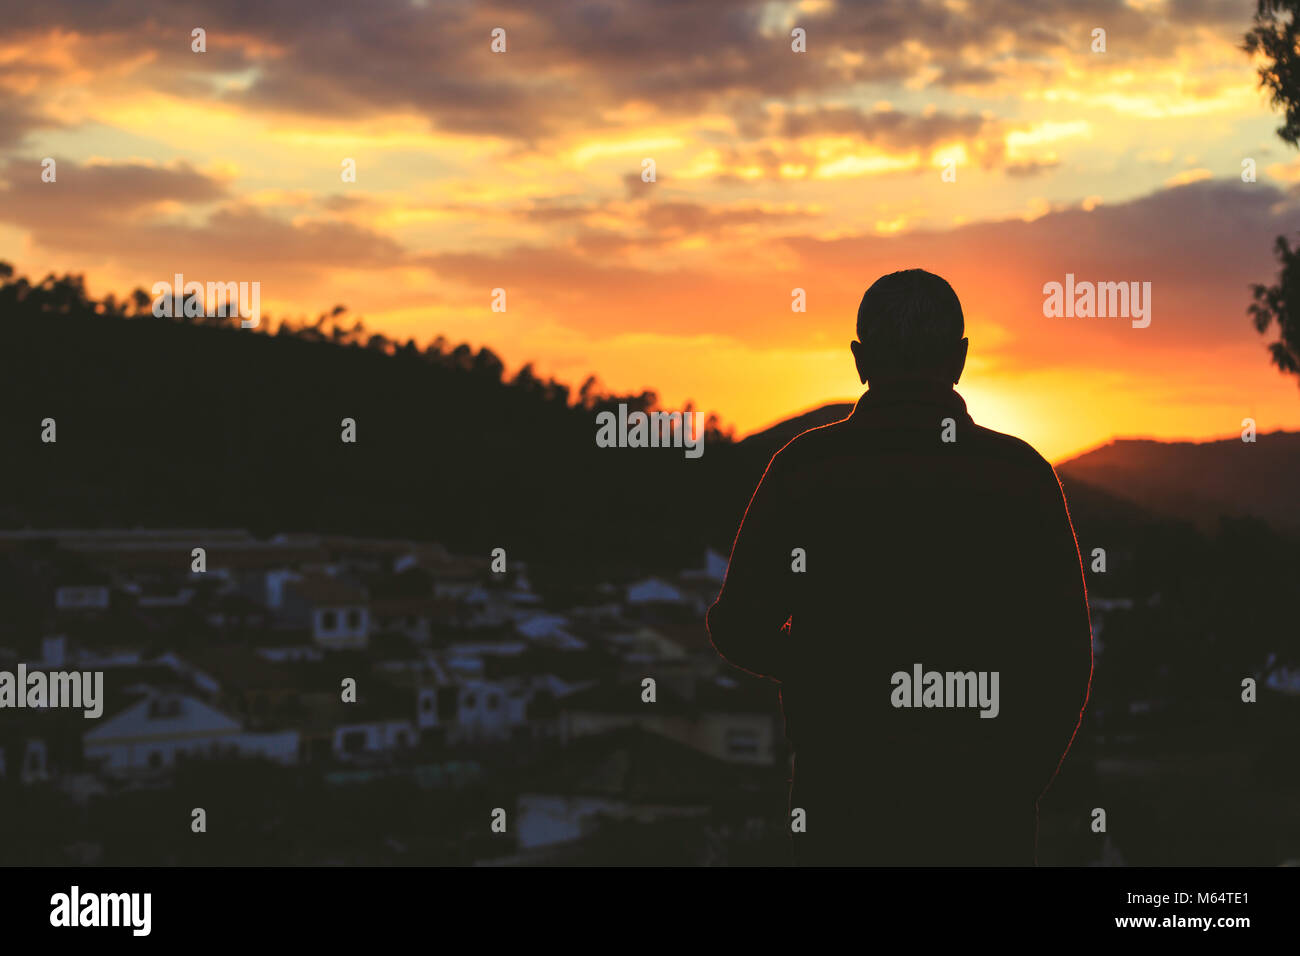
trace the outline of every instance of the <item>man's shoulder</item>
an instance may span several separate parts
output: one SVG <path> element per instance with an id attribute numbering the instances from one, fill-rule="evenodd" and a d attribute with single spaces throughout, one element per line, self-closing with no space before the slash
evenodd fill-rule
<path id="1" fill-rule="evenodd" d="M 853 427 L 853 418 L 847 417 L 841 420 L 809 429 L 798 434 L 777 451 L 772 460 L 789 463 L 835 450 L 846 442 L 855 445 L 871 444 L 870 438 Z M 1037 471 L 1051 470 L 1051 464 L 1027 442 L 1015 436 L 999 432 L 977 424 L 968 419 L 969 428 L 961 430 L 966 434 L 958 436 L 958 440 L 969 442 L 983 454 L 995 456 Z"/>
<path id="2" fill-rule="evenodd" d="M 1017 476 L 1023 476 L 1024 481 L 1044 491 L 1052 490 L 1059 495 L 1061 487 L 1059 479 L 1053 467 L 1032 445 L 1020 438 L 974 424 L 971 434 L 972 443 L 976 445 L 981 455 L 994 460 Z"/>
<path id="3" fill-rule="evenodd" d="M 962 416 L 964 424 L 959 425 L 955 445 L 942 444 L 941 431 L 926 432 L 913 428 L 904 429 L 863 427 L 851 414 L 837 421 L 808 429 L 795 436 L 778 449 L 770 460 L 767 471 L 787 471 L 830 458 L 872 456 L 904 449 L 914 453 L 926 449 L 949 448 L 981 459 L 1029 478 L 1059 483 L 1052 465 L 1028 442 L 1013 435 L 996 431 L 976 423 L 968 416 Z"/>
<path id="4" fill-rule="evenodd" d="M 814 427 L 803 431 L 787 442 L 773 456 L 770 467 L 779 463 L 784 466 L 820 456 L 841 443 L 846 437 L 851 418 L 847 417 L 838 421 Z"/>
<path id="5" fill-rule="evenodd" d="M 1034 447 L 1024 440 L 1012 435 L 1000 432 L 975 424 L 971 430 L 972 438 L 986 450 L 991 453 L 1036 470 L 1051 470 L 1051 465 Z"/>
<path id="6" fill-rule="evenodd" d="M 939 445 L 939 432 L 935 432 L 933 446 L 910 437 L 915 429 L 901 436 L 897 432 L 881 435 L 855 428 L 851 417 L 807 430 L 793 438 L 778 450 L 767 466 L 766 473 L 770 480 L 793 476 L 829 460 L 871 457 L 897 451 L 900 446 L 912 457 L 928 448 L 938 459 L 947 456 L 938 452 L 940 448 L 952 448 L 969 461 L 973 474 L 998 475 L 1015 486 L 1060 491 L 1059 479 L 1050 463 L 1029 443 L 1017 437 L 980 426 L 967 418 L 967 426 L 959 429 L 956 446 Z"/>

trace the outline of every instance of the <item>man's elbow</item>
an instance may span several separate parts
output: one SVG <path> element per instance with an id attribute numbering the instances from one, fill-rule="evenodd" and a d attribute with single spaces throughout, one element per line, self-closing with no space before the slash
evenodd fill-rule
<path id="1" fill-rule="evenodd" d="M 709 609 L 706 615 L 706 626 L 714 651 L 730 665 L 758 677 L 779 681 L 783 669 L 778 662 L 779 651 L 763 633 L 761 624 L 749 617 L 735 614 L 719 602 Z"/>
<path id="2" fill-rule="evenodd" d="M 730 662 L 731 658 L 730 652 L 734 647 L 737 630 L 733 625 L 733 620 L 720 599 L 710 607 L 706 614 L 705 622 L 710 641 L 715 651 L 722 657 Z"/>
<path id="3" fill-rule="evenodd" d="M 755 662 L 750 660 L 746 648 L 753 635 L 745 623 L 741 620 L 720 600 L 713 605 L 706 614 L 705 622 L 711 643 L 716 653 L 729 664 L 752 673 L 757 673 L 754 669 Z"/>

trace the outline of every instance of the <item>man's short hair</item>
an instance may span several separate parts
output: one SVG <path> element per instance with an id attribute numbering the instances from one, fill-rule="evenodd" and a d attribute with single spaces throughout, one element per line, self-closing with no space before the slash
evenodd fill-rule
<path id="1" fill-rule="evenodd" d="M 885 275 L 872 284 L 863 297 L 857 314 L 857 334 L 876 367 L 892 371 L 932 371 L 952 356 L 964 334 L 964 316 L 957 296 L 946 280 L 922 269 L 909 269 Z"/>

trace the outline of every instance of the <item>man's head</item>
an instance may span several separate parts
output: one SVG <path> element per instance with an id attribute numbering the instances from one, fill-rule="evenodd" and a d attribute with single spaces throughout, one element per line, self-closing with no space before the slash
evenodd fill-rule
<path id="1" fill-rule="evenodd" d="M 857 314 L 857 340 L 850 344 L 862 382 L 907 378 L 932 380 L 946 384 L 957 384 L 963 371 L 969 342 L 964 336 L 964 318 L 959 300 L 950 285 L 938 276 L 920 269 L 909 269 L 880 277 L 865 293 Z"/>

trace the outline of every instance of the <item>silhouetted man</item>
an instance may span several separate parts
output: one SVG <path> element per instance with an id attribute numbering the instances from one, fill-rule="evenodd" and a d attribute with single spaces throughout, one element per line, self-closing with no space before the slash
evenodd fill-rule
<path id="1" fill-rule="evenodd" d="M 890 865 L 1030 865 L 1035 862 L 1036 800 L 1051 782 L 1081 720 L 1092 676 L 1091 634 L 1079 552 L 1059 481 L 1050 465 L 1025 442 L 975 425 L 954 388 L 964 369 L 968 346 L 960 302 L 944 279 L 917 268 L 884 276 L 870 287 L 860 305 L 852 351 L 865 391 L 848 419 L 799 434 L 773 457 L 751 501 L 735 541 L 725 582 L 706 619 L 714 648 L 737 667 L 779 681 L 786 728 L 795 756 L 790 808 L 795 859 L 798 863 Z"/>

